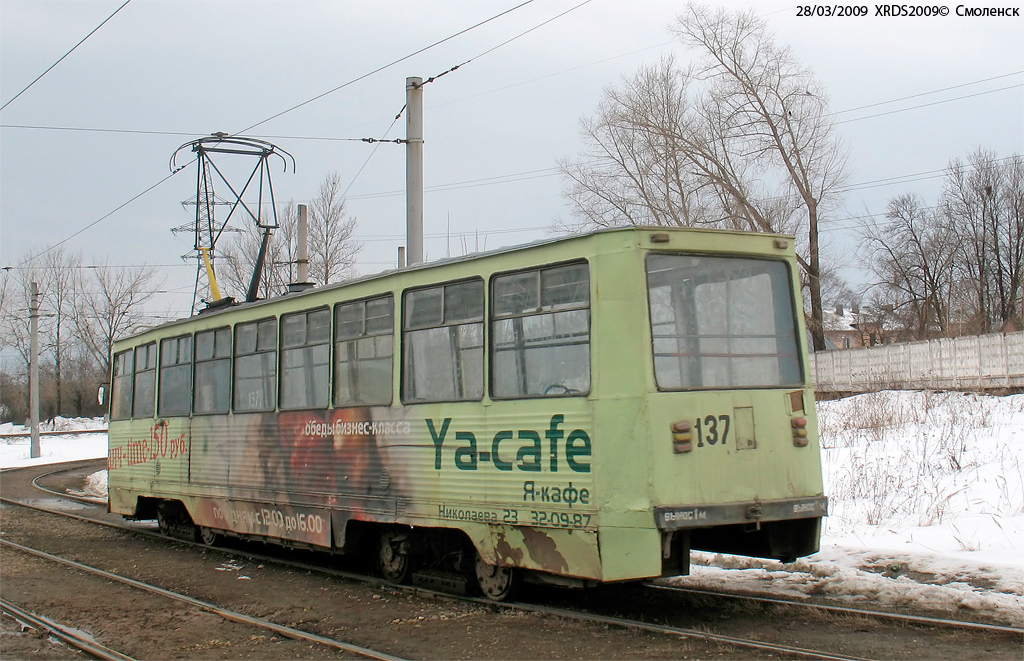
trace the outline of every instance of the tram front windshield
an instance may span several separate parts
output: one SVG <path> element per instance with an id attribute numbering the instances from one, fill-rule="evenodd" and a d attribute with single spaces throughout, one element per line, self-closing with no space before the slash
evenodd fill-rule
<path id="1" fill-rule="evenodd" d="M 792 288 L 787 263 L 775 260 L 699 255 L 651 253 L 647 257 L 647 275 L 655 373 L 658 389 L 669 390 L 797 387 L 803 385 L 797 338 Z"/>

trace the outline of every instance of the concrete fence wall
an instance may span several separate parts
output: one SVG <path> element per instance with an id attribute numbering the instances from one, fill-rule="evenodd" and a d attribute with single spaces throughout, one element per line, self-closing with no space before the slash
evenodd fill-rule
<path id="1" fill-rule="evenodd" d="M 811 355 L 811 368 L 816 390 L 820 392 L 862 392 L 883 389 L 921 389 L 986 390 L 1010 388 L 1024 388 L 1024 332 L 952 338 L 878 346 L 870 348 L 819 352 Z"/>

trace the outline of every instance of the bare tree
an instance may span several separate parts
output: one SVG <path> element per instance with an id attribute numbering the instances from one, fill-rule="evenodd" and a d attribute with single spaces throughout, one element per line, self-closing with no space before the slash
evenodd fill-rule
<path id="1" fill-rule="evenodd" d="M 86 280 L 75 307 L 74 325 L 79 338 L 84 344 L 89 356 L 95 360 L 103 374 L 109 375 L 114 341 L 152 322 L 143 307 L 153 297 L 153 290 L 160 286 L 156 281 L 157 272 L 154 267 L 101 265 L 91 271 L 93 277 Z"/>
<path id="2" fill-rule="evenodd" d="M 993 330 L 1020 314 L 1020 300 L 1024 275 L 1024 160 L 1017 154 L 1005 159 L 998 159 L 994 153 L 979 148 L 969 155 L 966 162 L 954 158 L 948 169 L 940 207 L 959 237 L 961 250 L 958 263 L 963 280 L 972 286 L 974 300 L 974 313 L 982 332 Z"/>
<path id="3" fill-rule="evenodd" d="M 28 378 L 31 353 L 30 318 L 31 284 L 36 282 L 40 296 L 39 328 L 40 346 L 39 354 L 40 366 L 40 381 L 44 382 L 50 371 L 45 363 L 54 316 L 48 313 L 43 305 L 45 298 L 45 273 L 42 259 L 34 258 L 5 271 L 3 308 L 0 317 L 0 348 L 12 349 L 12 356 L 17 355 L 15 372 L 11 376 L 11 380 L 24 387 L 10 388 L 3 392 L 4 406 L 15 414 L 27 418 L 29 410 L 28 393 Z M 40 412 L 53 408 L 42 400 Z M 19 397 L 22 401 L 13 401 L 13 397 Z"/>
<path id="4" fill-rule="evenodd" d="M 320 185 L 317 195 L 311 201 L 309 207 L 309 271 L 311 279 L 322 285 L 338 281 L 351 276 L 354 272 L 356 257 L 362 246 L 353 238 L 357 225 L 357 220 L 353 217 L 347 217 L 340 176 L 333 172 L 326 176 Z"/>
<path id="5" fill-rule="evenodd" d="M 0 305 L 0 353 L 4 349 L 12 346 L 12 339 L 8 330 L 9 318 L 15 313 L 13 308 L 14 302 L 13 289 L 12 282 L 13 278 L 11 274 L 14 267 L 0 268 Z"/>
<path id="6" fill-rule="evenodd" d="M 776 44 L 764 21 L 751 11 L 734 13 L 690 3 L 671 29 L 680 41 L 698 53 L 697 65 L 683 69 L 671 58 L 641 69 L 619 89 L 607 89 L 594 117 L 583 121 L 584 158 L 562 162 L 566 192 L 584 226 L 639 224 L 694 226 L 705 225 L 798 235 L 798 255 L 811 309 L 809 323 L 816 351 L 823 348 L 819 226 L 824 212 L 834 203 L 846 172 L 847 153 L 834 134 L 825 90 L 810 71 L 799 64 L 788 48 Z"/>
<path id="7" fill-rule="evenodd" d="M 875 273 L 879 283 L 877 288 L 891 294 L 895 312 L 903 318 L 904 327 L 911 331 L 916 340 L 946 335 L 955 281 L 955 263 L 960 250 L 955 234 L 942 216 L 927 208 L 918 196 L 902 195 L 890 200 L 883 223 L 869 218 L 862 227 L 861 235 L 869 257 L 869 268 Z"/>
<path id="8" fill-rule="evenodd" d="M 42 303 L 50 316 L 48 348 L 52 354 L 54 382 L 54 408 L 57 415 L 65 414 L 63 396 L 65 376 L 74 350 L 74 343 L 71 334 L 76 299 L 80 289 L 82 260 L 80 255 L 68 253 L 61 246 L 47 251 L 43 257 L 43 270 Z"/>
<path id="9" fill-rule="evenodd" d="M 0 348 L 7 347 L 17 353 L 27 375 L 30 356 L 29 312 L 31 296 L 30 291 L 31 283 L 43 283 L 44 274 L 40 261 L 36 259 L 22 263 L 9 271 L 5 271 L 3 308 L 0 320 Z M 40 325 L 40 337 L 48 336 L 48 325 L 51 318 L 42 314 L 39 319 Z"/>
<path id="10" fill-rule="evenodd" d="M 362 246 L 353 238 L 357 223 L 354 217 L 347 218 L 340 177 L 337 173 L 330 173 L 321 183 L 316 196 L 309 202 L 309 274 L 311 279 L 321 284 L 336 282 L 353 275 L 356 257 Z M 296 278 L 296 258 L 297 208 L 293 201 L 279 210 L 278 217 L 279 227 L 271 236 L 259 293 L 260 297 L 265 298 L 282 293 Z M 238 297 L 247 291 L 262 238 L 256 227 L 252 225 L 238 233 L 236 239 L 220 250 L 219 275 L 226 287 Z"/>
<path id="11" fill-rule="evenodd" d="M 720 223 L 721 217 L 706 214 L 708 207 L 700 203 L 708 191 L 685 166 L 682 146 L 678 137 L 684 133 L 689 105 L 687 94 L 689 79 L 680 71 L 670 56 L 651 66 L 643 67 L 619 89 L 608 87 L 594 116 L 580 120 L 585 152 L 577 161 L 564 160 L 561 164 L 567 183 L 565 190 L 584 229 L 588 227 L 610 227 L 628 225 L 691 226 Z"/>

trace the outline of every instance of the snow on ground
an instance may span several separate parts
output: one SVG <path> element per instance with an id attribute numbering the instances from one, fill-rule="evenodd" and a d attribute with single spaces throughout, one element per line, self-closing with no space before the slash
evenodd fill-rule
<path id="1" fill-rule="evenodd" d="M 28 434 L 29 429 L 25 426 L 8 423 L 0 424 L 0 468 L 5 468 L 38 465 L 106 457 L 107 453 L 106 423 L 103 418 L 58 418 L 40 425 L 40 431 L 81 431 L 82 434 L 40 435 L 40 458 L 30 458 L 30 437 L 26 435 L 22 436 L 13 436 L 17 434 Z"/>
<path id="2" fill-rule="evenodd" d="M 943 614 L 980 617 L 1024 628 L 1024 395 L 997 397 L 960 393 L 885 391 L 817 404 L 826 494 L 830 497 L 830 515 L 825 521 L 820 552 L 790 564 L 749 558 L 694 552 L 692 575 L 675 581 L 691 587 L 723 588 L 797 597 L 820 595 L 841 599 L 865 608 L 913 605 Z M 29 460 L 29 439 L 2 436 L 26 430 L 6 423 L 0 426 L 0 468 L 104 457 L 107 451 L 105 433 L 42 437 L 42 458 Z M 58 419 L 59 428 L 88 430 L 103 426 L 103 419 Z M 87 490 L 105 495 L 106 476 L 104 470 L 92 477 Z"/>
<path id="3" fill-rule="evenodd" d="M 995 397 L 964 393 L 885 391 L 817 404 L 826 494 L 830 497 L 830 516 L 825 519 L 820 552 L 791 564 L 732 556 L 694 553 L 692 575 L 677 582 L 693 587 L 716 587 L 798 596 L 819 594 L 843 600 L 860 607 L 898 607 L 910 604 L 951 615 L 969 613 L 1024 628 L 1024 395 Z"/>

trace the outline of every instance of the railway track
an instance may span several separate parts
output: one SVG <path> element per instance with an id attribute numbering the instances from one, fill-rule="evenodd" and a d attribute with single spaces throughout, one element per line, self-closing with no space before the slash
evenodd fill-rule
<path id="1" fill-rule="evenodd" d="M 1024 629 L 1001 625 L 897 613 L 808 602 L 735 593 L 724 591 L 713 591 L 658 584 L 648 584 L 651 589 L 684 594 L 712 596 L 718 598 L 728 598 L 765 604 L 802 608 L 824 612 L 896 621 L 901 623 L 1003 633 L 1024 636 Z"/>
<path id="2" fill-rule="evenodd" d="M 0 611 L 15 619 L 24 626 L 41 632 L 45 632 L 61 641 L 94 657 L 106 661 L 134 661 L 132 658 L 98 643 L 89 636 L 78 630 L 55 622 L 45 617 L 25 610 L 4 599 L 0 599 Z"/>
<path id="3" fill-rule="evenodd" d="M 40 558 L 140 590 L 182 603 L 208 613 L 212 613 L 228 621 L 247 625 L 268 631 L 287 638 L 315 643 L 365 657 L 382 661 L 406 661 L 400 657 L 346 642 L 314 634 L 295 628 L 275 623 L 263 618 L 254 617 L 176 592 L 78 562 L 6 540 L 0 539 L 1 546 Z M 130 658 L 115 652 L 116 655 L 102 658 Z M 83 638 L 71 638 L 77 647 Z M 91 651 L 85 647 L 79 647 L 85 651 Z"/>
<path id="4" fill-rule="evenodd" d="M 737 649 L 798 658 L 845 659 L 864 659 L 868 657 L 840 651 L 816 649 L 760 639 L 715 632 L 705 624 L 697 626 L 680 626 L 654 621 L 648 618 L 624 617 L 576 604 L 563 607 L 518 603 L 496 605 L 488 601 L 444 595 L 443 599 L 459 599 L 468 603 L 483 604 L 488 608 L 529 613 L 604 626 L 617 627 Z M 901 627 L 913 626 L 917 636 L 931 628 L 950 628 L 982 634 L 997 634 L 1019 642 L 1024 630 L 1001 626 L 855 609 L 742 595 L 693 590 L 651 584 L 654 593 L 698 595 L 707 599 L 740 600 L 762 604 L 781 605 L 828 613 L 833 616 L 867 618 L 894 623 Z M 218 549 L 232 556 L 257 562 L 274 563 L 303 571 L 363 582 L 375 587 L 380 586 L 383 581 L 360 574 L 240 549 Z M 28 506 L 43 512 L 129 531 L 138 535 L 166 538 L 136 525 L 98 521 L 93 517 L 34 506 Z M 401 594 L 438 597 L 440 593 L 415 587 L 390 586 Z M 52 489 L 38 486 L 41 475 L 35 479 L 37 488 L 43 488 L 52 496 L 68 497 Z M 206 546 L 175 540 L 175 544 L 187 544 L 208 550 Z M 27 506 L 1 497 L 2 502 Z"/>

